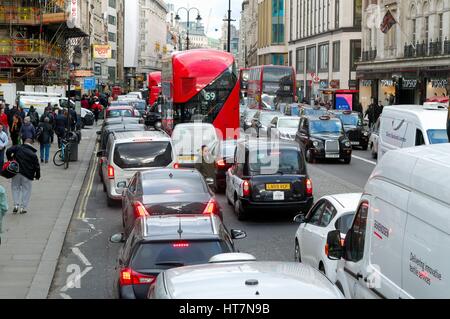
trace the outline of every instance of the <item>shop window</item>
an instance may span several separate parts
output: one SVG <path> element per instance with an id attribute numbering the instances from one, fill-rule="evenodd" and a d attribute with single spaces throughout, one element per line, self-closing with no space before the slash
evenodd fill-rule
<path id="1" fill-rule="evenodd" d="M 333 71 L 335 72 L 339 72 L 340 70 L 340 41 L 338 41 L 333 43 Z"/>
<path id="2" fill-rule="evenodd" d="M 326 44 L 319 45 L 319 72 L 328 72 L 329 66 L 329 45 L 328 43 Z"/>
<path id="3" fill-rule="evenodd" d="M 351 71 L 356 71 L 356 63 L 360 60 L 361 54 L 361 40 L 351 40 L 350 43 L 350 51 L 351 57 L 350 55 L 351 61 Z"/>
<path id="4" fill-rule="evenodd" d="M 306 65 L 307 71 L 308 73 L 313 72 L 315 73 L 316 71 L 316 48 L 315 46 L 307 49 L 307 67 Z"/>
<path id="5" fill-rule="evenodd" d="M 305 49 L 303 48 L 298 48 L 296 51 L 296 66 L 297 74 L 303 74 L 305 69 Z"/>

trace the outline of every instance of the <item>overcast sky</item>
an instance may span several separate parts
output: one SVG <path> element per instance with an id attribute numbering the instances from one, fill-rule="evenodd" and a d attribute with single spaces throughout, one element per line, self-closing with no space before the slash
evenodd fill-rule
<path id="1" fill-rule="evenodd" d="M 199 8 L 202 19 L 202 21 L 207 29 L 207 36 L 215 38 L 221 38 L 221 28 L 225 15 L 228 14 L 228 0 L 164 0 L 168 3 L 173 3 L 176 11 L 180 7 L 194 7 Z M 232 19 L 238 20 L 232 23 L 238 28 L 239 26 L 239 22 L 242 0 L 231 0 Z M 183 9 L 180 13 L 181 21 L 186 21 L 186 13 Z M 195 10 L 191 12 L 191 22 L 195 20 L 196 14 Z"/>

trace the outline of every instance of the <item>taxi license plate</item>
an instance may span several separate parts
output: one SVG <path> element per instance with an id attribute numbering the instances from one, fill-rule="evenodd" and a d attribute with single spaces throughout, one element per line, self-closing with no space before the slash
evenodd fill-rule
<path id="1" fill-rule="evenodd" d="M 340 158 L 340 155 L 338 154 L 326 154 L 326 158 Z"/>
<path id="2" fill-rule="evenodd" d="M 284 192 L 276 191 L 278 192 L 274 192 L 273 195 L 273 200 L 280 201 L 285 199 L 285 195 Z"/>
<path id="3" fill-rule="evenodd" d="M 351 145 L 360 145 L 360 142 L 351 142 Z"/>
<path id="4" fill-rule="evenodd" d="M 277 190 L 282 190 L 284 191 L 292 189 L 290 184 L 266 184 L 266 190 L 272 191 Z"/>
<path id="5" fill-rule="evenodd" d="M 196 156 L 192 155 L 193 156 L 180 156 L 177 158 L 181 161 L 194 161 L 196 160 Z"/>

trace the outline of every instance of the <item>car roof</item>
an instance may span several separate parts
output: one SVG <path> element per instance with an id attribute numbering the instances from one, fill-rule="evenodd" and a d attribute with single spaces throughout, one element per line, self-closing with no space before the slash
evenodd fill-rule
<path id="1" fill-rule="evenodd" d="M 293 119 L 294 119 L 299 121 L 300 119 L 300 117 L 294 116 L 281 116 L 277 119 L 281 120 L 290 119 L 288 120 Z"/>
<path id="2" fill-rule="evenodd" d="M 144 140 L 153 141 L 171 141 L 170 137 L 165 133 L 161 131 L 131 131 L 127 132 L 119 132 L 114 135 L 116 142 L 125 143 L 131 142 L 135 142 L 140 139 Z"/>
<path id="3" fill-rule="evenodd" d="M 105 128 L 105 131 L 109 131 L 124 130 L 124 131 L 128 130 L 141 129 L 143 130 L 147 127 L 143 124 L 135 123 L 117 123 L 109 125 L 108 124 Z"/>
<path id="4" fill-rule="evenodd" d="M 199 265 L 170 269 L 164 272 L 164 283 L 171 297 L 175 299 L 253 299 L 327 299 L 344 298 L 338 289 L 322 274 L 308 265 L 290 262 L 273 262 L 252 261 L 248 262 L 230 262 Z"/>
<path id="5" fill-rule="evenodd" d="M 342 121 L 338 118 L 331 115 L 326 115 L 324 116 L 329 116 L 329 119 L 321 119 L 320 117 L 314 116 L 302 116 L 306 118 L 307 118 L 311 121 L 332 121 L 330 120 L 336 121 L 340 121 L 338 122 Z"/>
<path id="6" fill-rule="evenodd" d="M 337 207 L 338 211 L 347 212 L 354 212 L 357 210 L 360 200 L 362 196 L 362 193 L 351 193 L 347 194 L 337 194 L 326 196 L 323 198 L 330 199 L 335 202 Z"/>
<path id="7" fill-rule="evenodd" d="M 213 128 L 215 128 L 213 124 L 207 123 L 180 123 L 175 126 L 175 129 L 180 128 L 198 127 Z"/>
<path id="8" fill-rule="evenodd" d="M 207 240 L 212 239 L 217 239 L 219 236 L 221 221 L 216 215 L 162 215 L 160 216 L 152 216 L 141 218 L 142 234 L 143 239 L 147 241 L 172 240 L 199 240 L 203 239 Z"/>
<path id="9" fill-rule="evenodd" d="M 132 109 L 132 106 L 125 104 L 123 105 L 119 105 L 121 106 L 117 105 L 111 106 L 106 109 L 109 111 L 114 110 L 131 109 Z"/>
<path id="10" fill-rule="evenodd" d="M 198 176 L 198 177 L 202 176 L 198 170 L 194 169 L 177 169 L 164 168 L 160 169 L 156 169 L 138 172 L 142 177 L 143 181 L 149 180 L 153 180 L 158 179 L 156 180 L 167 179 L 174 179 Z"/>

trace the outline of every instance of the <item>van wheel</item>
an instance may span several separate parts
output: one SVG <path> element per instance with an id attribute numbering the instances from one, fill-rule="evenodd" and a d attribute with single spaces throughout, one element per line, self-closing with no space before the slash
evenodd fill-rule
<path id="1" fill-rule="evenodd" d="M 323 273 L 325 276 L 326 274 L 326 272 L 324 266 L 322 262 L 320 262 L 319 267 L 319 271 Z"/>
<path id="2" fill-rule="evenodd" d="M 108 196 L 107 197 L 107 206 L 110 207 L 114 207 L 115 205 L 115 201 Z"/>
<path id="3" fill-rule="evenodd" d="M 364 145 L 366 146 L 362 146 L 362 150 L 365 151 L 369 150 L 368 149 L 368 145 Z"/>
<path id="4" fill-rule="evenodd" d="M 301 263 L 301 254 L 299 244 L 297 240 L 295 242 L 295 261 L 297 261 L 297 262 Z"/>
<path id="5" fill-rule="evenodd" d="M 225 191 L 227 202 L 230 206 L 233 206 L 233 204 L 231 200 L 230 200 L 228 195 L 227 192 L 228 191 Z"/>
<path id="6" fill-rule="evenodd" d="M 352 159 L 352 157 L 350 156 L 346 158 L 345 157 L 344 162 L 346 164 L 350 164 Z"/>
<path id="7" fill-rule="evenodd" d="M 104 182 L 102 183 L 103 187 L 103 190 L 106 194 L 107 190 L 105 183 Z"/>
<path id="8" fill-rule="evenodd" d="M 236 198 L 235 200 L 234 207 L 234 211 L 236 215 L 238 220 L 240 221 L 244 221 L 247 219 L 247 215 L 243 208 L 240 200 Z"/>

